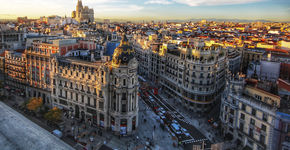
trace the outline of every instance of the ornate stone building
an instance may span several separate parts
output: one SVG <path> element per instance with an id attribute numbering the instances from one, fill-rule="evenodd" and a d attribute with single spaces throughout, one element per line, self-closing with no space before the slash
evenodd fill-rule
<path id="1" fill-rule="evenodd" d="M 78 0 L 77 7 L 76 5 L 76 10 L 72 12 L 72 18 L 76 19 L 79 22 L 94 22 L 94 11 L 93 9 L 89 9 L 88 6 L 84 6 L 83 8 L 82 1 L 80 0 Z"/>
<path id="2" fill-rule="evenodd" d="M 28 85 L 26 93 L 28 97 L 42 97 L 44 104 L 51 105 L 50 92 L 51 94 L 51 79 L 50 75 L 51 71 L 50 67 L 51 63 L 51 58 L 53 54 L 57 54 L 61 56 L 72 50 L 81 49 L 87 49 L 91 50 L 96 48 L 96 44 L 91 41 L 77 41 L 74 39 L 59 39 L 55 40 L 44 42 L 36 40 L 32 43 L 32 47 L 30 47 L 26 50 L 27 62 L 27 81 Z"/>
<path id="3" fill-rule="evenodd" d="M 147 77 L 152 81 L 154 81 L 156 86 L 161 87 L 163 91 L 172 97 L 177 101 L 190 110 L 199 113 L 204 113 L 211 112 L 213 109 L 219 102 L 221 95 L 220 93 L 224 90 L 225 84 L 225 77 L 228 66 L 227 54 L 227 50 L 218 45 L 206 46 L 202 40 L 195 39 L 193 44 L 194 46 L 189 45 L 185 46 L 177 45 L 173 43 L 166 44 L 150 43 L 150 47 L 146 47 L 146 45 L 141 45 L 136 42 L 134 46 L 136 50 L 136 57 L 140 64 L 138 69 L 140 75 Z"/>
<path id="4" fill-rule="evenodd" d="M 7 51 L 9 50 L 5 51 L 5 81 L 6 89 L 10 91 L 11 90 L 13 90 L 20 95 L 24 96 L 25 94 L 26 87 L 27 83 L 26 76 L 26 53 L 25 55 L 24 51 Z"/>
<path id="5" fill-rule="evenodd" d="M 245 79 L 239 76 L 229 78 L 227 86 L 222 96 L 221 102 L 220 115 L 221 127 L 223 135 L 229 140 L 234 141 L 233 144 L 237 144 L 234 147 L 237 149 L 267 150 L 277 149 L 275 147 L 275 143 L 274 132 L 279 129 L 273 129 L 277 123 L 275 120 L 277 118 L 276 113 L 280 106 L 280 101 L 281 99 L 273 89 L 273 84 L 269 82 L 261 81 L 254 79 Z"/>
<path id="6" fill-rule="evenodd" d="M 134 52 L 126 37 L 124 36 L 120 46 L 115 50 L 112 61 L 109 61 L 109 57 L 102 56 L 102 52 L 78 50 L 77 52 L 73 51 L 64 57 L 55 56 L 51 61 L 52 79 L 52 90 L 51 94 L 53 106 L 68 110 L 73 116 L 97 126 L 113 131 L 116 135 L 126 135 L 134 133 L 138 125 L 138 97 L 137 95 L 139 83 L 138 85 L 137 69 L 138 63 L 134 56 Z"/>

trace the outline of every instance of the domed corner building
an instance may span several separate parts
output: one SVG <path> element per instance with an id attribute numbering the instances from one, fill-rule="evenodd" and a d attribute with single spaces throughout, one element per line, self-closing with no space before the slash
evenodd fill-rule
<path id="1" fill-rule="evenodd" d="M 111 79 L 110 86 L 110 120 L 112 131 L 118 134 L 123 135 L 127 135 L 134 134 L 137 128 L 138 124 L 138 90 L 139 86 L 137 72 L 138 62 L 134 55 L 134 51 L 127 38 L 125 33 L 121 42 L 119 46 L 115 49 L 112 60 L 110 64 L 111 73 L 110 78 Z"/>

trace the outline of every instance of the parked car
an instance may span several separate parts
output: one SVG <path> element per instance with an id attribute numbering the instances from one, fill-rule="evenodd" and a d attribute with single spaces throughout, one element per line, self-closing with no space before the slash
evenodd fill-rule
<path id="1" fill-rule="evenodd" d="M 62 138 L 62 134 L 63 135 L 61 131 L 56 129 L 52 131 L 52 134 L 58 137 L 58 138 Z"/>

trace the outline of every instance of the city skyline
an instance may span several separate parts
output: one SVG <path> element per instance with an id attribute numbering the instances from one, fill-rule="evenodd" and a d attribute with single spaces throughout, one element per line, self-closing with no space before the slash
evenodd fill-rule
<path id="1" fill-rule="evenodd" d="M 290 21 L 289 12 L 290 14 L 290 2 L 283 0 L 279 0 L 275 1 L 271 0 L 246 0 L 242 1 L 234 0 L 224 0 L 220 1 L 212 0 L 182 0 L 135 0 L 137 1 L 129 0 L 115 0 L 111 1 L 107 0 L 101 0 L 97 1 L 91 0 L 83 0 L 83 4 L 93 8 L 95 13 L 95 18 L 103 19 L 106 18 L 111 19 L 144 20 L 169 20 L 178 19 L 183 20 L 204 18 L 205 19 L 215 18 L 216 19 L 236 19 L 259 20 L 282 21 Z M 12 2 L 3 1 L 0 7 L 0 19 L 15 19 L 18 17 L 27 16 L 30 18 L 37 18 L 41 16 L 49 16 L 53 15 L 66 16 L 71 17 L 71 11 L 75 9 L 77 0 L 66 0 L 62 1 L 58 0 L 44 1 L 40 2 L 35 0 L 22 1 L 18 0 L 12 0 Z"/>

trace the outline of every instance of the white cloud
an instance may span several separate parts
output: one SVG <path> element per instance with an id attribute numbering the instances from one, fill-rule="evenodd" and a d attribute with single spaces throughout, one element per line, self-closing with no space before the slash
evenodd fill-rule
<path id="1" fill-rule="evenodd" d="M 172 4 L 172 2 L 167 0 L 149 0 L 144 3 L 146 4 L 164 4 L 165 5 Z"/>
<path id="2" fill-rule="evenodd" d="M 173 0 L 174 2 L 184 4 L 191 6 L 209 5 L 226 5 L 239 4 L 243 4 L 257 2 L 264 1 L 262 0 Z"/>

